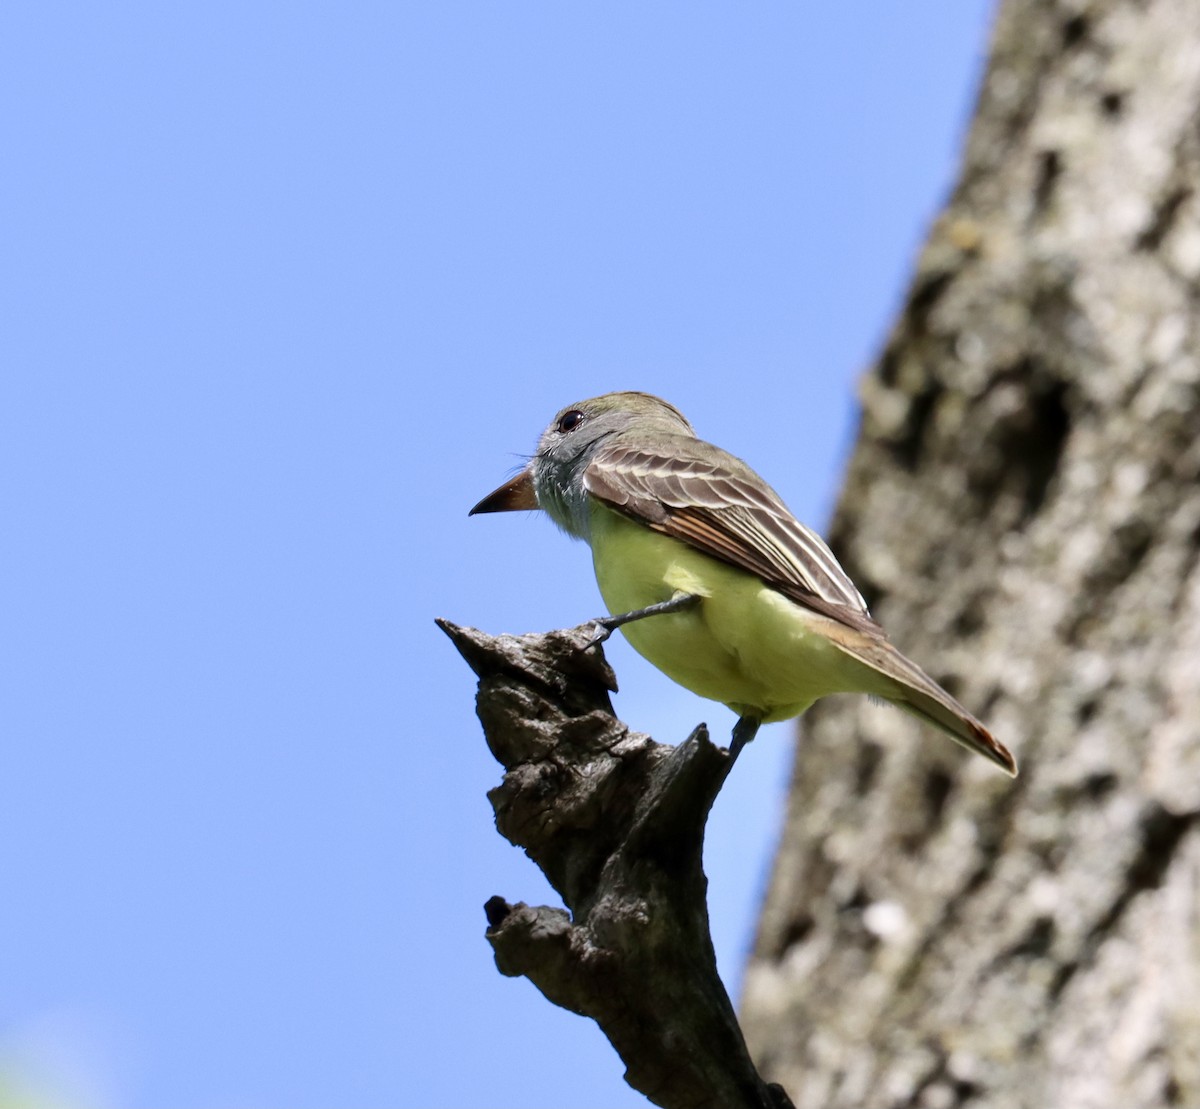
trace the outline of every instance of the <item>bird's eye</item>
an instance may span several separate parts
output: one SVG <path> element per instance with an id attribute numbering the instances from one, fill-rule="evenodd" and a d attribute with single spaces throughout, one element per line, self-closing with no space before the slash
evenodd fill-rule
<path id="1" fill-rule="evenodd" d="M 557 424 L 557 430 L 561 433 L 568 433 L 578 427 L 584 421 L 584 415 L 581 411 L 572 409 L 562 415 Z"/>

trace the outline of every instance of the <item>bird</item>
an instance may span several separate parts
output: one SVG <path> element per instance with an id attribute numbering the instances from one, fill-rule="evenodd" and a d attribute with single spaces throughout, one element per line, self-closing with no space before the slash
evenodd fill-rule
<path id="1" fill-rule="evenodd" d="M 645 392 L 621 390 L 574 403 L 558 411 L 541 435 L 535 453 L 522 470 L 475 505 L 468 515 L 540 508 L 565 532 L 590 544 L 598 587 L 610 615 L 596 619 L 596 644 L 619 628 L 636 650 L 672 680 L 702 697 L 726 704 L 737 716 L 729 748 L 731 764 L 763 724 L 798 717 L 821 697 L 834 693 L 861 693 L 886 701 L 926 722 L 1015 777 L 1018 769 L 1013 754 L 949 693 L 893 646 L 825 542 L 793 515 L 776 492 L 744 460 L 698 437 L 688 418 L 667 401 Z"/>

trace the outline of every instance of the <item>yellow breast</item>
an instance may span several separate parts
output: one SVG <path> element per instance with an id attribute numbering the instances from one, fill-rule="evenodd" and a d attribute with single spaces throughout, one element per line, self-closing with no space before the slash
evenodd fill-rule
<path id="1" fill-rule="evenodd" d="M 612 614 L 636 610 L 686 592 L 703 598 L 695 608 L 627 623 L 621 629 L 635 649 L 672 679 L 701 696 L 724 703 L 740 715 L 756 717 L 764 722 L 786 719 L 804 711 L 818 697 L 831 692 L 863 691 L 870 682 L 860 666 L 818 631 L 820 620 L 753 575 L 703 554 L 682 541 L 664 535 L 597 504 L 593 507 L 590 538 L 597 581 L 606 604 Z"/>

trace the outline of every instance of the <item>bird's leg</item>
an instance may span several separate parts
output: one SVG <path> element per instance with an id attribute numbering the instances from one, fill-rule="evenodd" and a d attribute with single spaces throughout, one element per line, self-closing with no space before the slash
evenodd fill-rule
<path id="1" fill-rule="evenodd" d="M 760 725 L 760 721 L 754 717 L 742 716 L 738 720 L 733 729 L 731 742 L 729 750 L 731 767 L 736 760 L 743 747 L 754 739 Z"/>
<path id="2" fill-rule="evenodd" d="M 595 646 L 607 640 L 614 630 L 623 625 L 647 617 L 681 611 L 694 606 L 701 600 L 700 595 L 678 592 L 668 600 L 625 613 L 598 618 L 591 622 L 598 628 L 596 632 L 588 642 L 587 647 Z"/>

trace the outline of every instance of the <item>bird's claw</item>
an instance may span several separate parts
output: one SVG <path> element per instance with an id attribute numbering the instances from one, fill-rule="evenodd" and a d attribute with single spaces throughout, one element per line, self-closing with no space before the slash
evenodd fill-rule
<path id="1" fill-rule="evenodd" d="M 586 651 L 603 643 L 610 638 L 616 626 L 609 624 L 605 618 L 598 618 L 590 622 L 595 630 L 582 649 Z"/>

